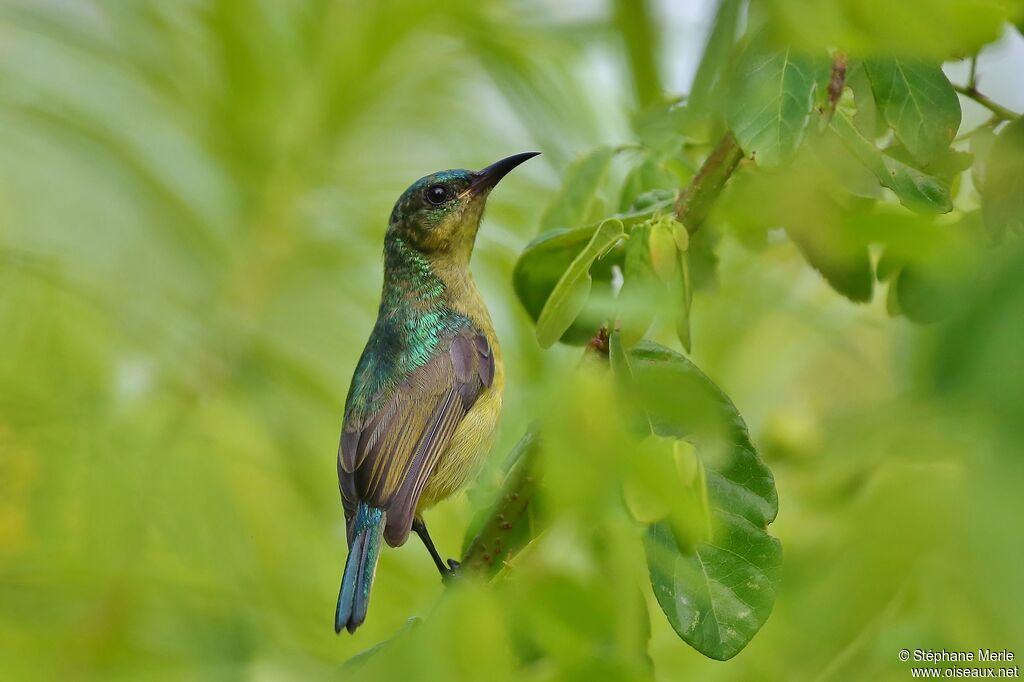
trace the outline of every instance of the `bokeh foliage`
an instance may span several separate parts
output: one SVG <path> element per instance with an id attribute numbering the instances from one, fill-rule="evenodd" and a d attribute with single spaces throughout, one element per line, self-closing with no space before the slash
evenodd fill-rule
<path id="1" fill-rule="evenodd" d="M 210 678 L 475 679 L 906 679 L 899 648 L 1003 648 L 1024 641 L 1021 518 L 1024 282 L 1020 240 L 1024 176 L 1020 118 L 972 117 L 947 76 L 955 62 L 1015 40 L 1022 7 L 1009 0 L 832 1 L 724 0 L 717 6 L 691 88 L 669 80 L 672 33 L 662 30 L 657 3 L 492 2 L 199 1 L 4 0 L 0 5 L 0 658 L 11 679 Z M 509 383 L 501 437 L 479 487 L 427 516 L 442 551 L 455 554 L 474 508 L 488 510 L 502 477 L 502 458 L 534 420 L 545 434 L 529 544 L 487 584 L 472 579 L 444 589 L 421 548 L 411 544 L 383 555 L 368 621 L 355 638 L 336 638 L 329 626 L 345 551 L 333 462 L 345 389 L 376 312 L 384 221 L 397 194 L 418 175 L 449 166 L 475 167 L 531 147 L 545 154 L 507 179 L 493 197 L 473 263 L 505 349 Z M 631 239 L 595 250 L 596 265 L 575 275 L 564 309 L 541 340 L 584 343 L 622 301 L 625 346 L 646 337 L 678 348 L 729 394 L 776 479 L 780 514 L 770 530 L 785 547 L 773 613 L 745 650 L 723 665 L 680 643 L 648 581 L 643 524 L 660 519 L 675 548 L 700 540 L 702 500 L 713 497 L 713 462 L 636 435 L 637 417 L 612 374 L 561 343 L 541 352 L 534 330 L 550 291 L 609 215 Z M 699 230 L 684 238 L 669 218 L 675 200 L 728 127 L 734 130 L 745 157 Z M 844 86 L 829 97 L 839 47 L 847 58 Z M 997 101 L 1004 93 L 987 90 L 983 58 L 976 87 Z"/>

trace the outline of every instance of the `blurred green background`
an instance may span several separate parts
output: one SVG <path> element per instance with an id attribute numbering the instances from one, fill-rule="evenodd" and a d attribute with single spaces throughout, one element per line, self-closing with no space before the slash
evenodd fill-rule
<path id="1" fill-rule="evenodd" d="M 838 297 L 786 239 L 751 250 L 726 233 L 719 248 L 721 288 L 695 306 L 695 360 L 734 399 L 777 479 L 781 513 L 772 530 L 784 547 L 783 583 L 772 617 L 747 649 L 727 664 L 706 659 L 677 639 L 645 586 L 642 553 L 626 531 L 615 550 L 617 577 L 573 539 L 571 522 L 551 530 L 524 564 L 522 581 L 492 589 L 469 583 L 446 592 L 418 542 L 382 554 L 368 621 L 355 637 L 333 635 L 331 619 L 346 551 L 334 458 L 345 392 L 377 310 L 382 235 L 392 203 L 411 181 L 438 168 L 483 166 L 507 154 L 536 148 L 545 154 L 508 177 L 492 197 L 472 264 L 505 350 L 509 388 L 495 460 L 513 445 L 579 353 L 572 349 L 538 350 L 532 325 L 512 293 L 511 269 L 572 158 L 595 144 L 630 142 L 630 116 L 647 86 L 626 63 L 631 3 L 513 1 L 3 0 L 0 4 L 0 666 L 4 679 L 424 679 L 807 679 L 907 679 L 899 648 L 1011 648 L 1024 644 L 1024 500 L 1024 258 L 1009 248 L 964 289 L 967 313 L 943 325 L 921 327 L 886 314 L 884 290 L 865 306 Z M 715 2 L 655 3 L 660 79 L 668 91 L 687 92 L 715 9 Z M 1009 26 L 978 64 L 985 93 L 1016 112 L 1024 109 L 1024 40 Z M 427 519 L 442 552 L 456 557 L 472 506 L 464 494 L 439 506 Z M 343 669 L 345 660 L 401 632 L 386 654 Z M 964 103 L 965 130 L 985 119 L 981 108 Z M 946 67 L 962 83 L 966 62 Z"/>

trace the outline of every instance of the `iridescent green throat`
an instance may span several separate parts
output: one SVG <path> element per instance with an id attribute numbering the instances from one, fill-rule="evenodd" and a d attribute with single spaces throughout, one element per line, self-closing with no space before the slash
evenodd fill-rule
<path id="1" fill-rule="evenodd" d="M 468 323 L 467 318 L 451 309 L 448 303 L 445 285 L 434 271 L 427 256 L 413 248 L 398 235 L 391 234 L 386 237 L 384 255 L 385 266 L 384 282 L 379 319 L 390 319 L 392 332 L 400 335 L 410 369 L 421 366 L 431 357 L 442 332 L 455 330 Z"/>

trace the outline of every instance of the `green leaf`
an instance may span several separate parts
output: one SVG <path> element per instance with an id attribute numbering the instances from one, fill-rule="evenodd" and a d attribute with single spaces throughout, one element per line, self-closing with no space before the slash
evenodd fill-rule
<path id="1" fill-rule="evenodd" d="M 1021 395 L 1024 384 L 1024 363 L 1021 352 L 1021 340 L 1024 336 L 1024 280 L 1024 251 L 1018 243 L 1017 248 L 1004 248 L 1000 256 L 987 258 L 985 276 L 975 278 L 974 286 L 968 289 L 961 311 L 942 329 L 929 364 L 929 382 L 959 415 L 965 407 L 993 425 L 1004 430 L 1006 448 L 999 456 L 1010 458 L 1019 465 L 1019 442 L 1024 422 L 1024 400 Z M 1020 480 L 1016 476 L 1005 483 L 1011 486 Z"/>
<path id="2" fill-rule="evenodd" d="M 686 104 L 686 110 L 689 117 L 708 119 L 721 111 L 727 94 L 730 73 L 727 68 L 729 57 L 735 42 L 741 13 L 741 0 L 723 0 L 719 4 L 716 15 L 692 83 Z"/>
<path id="3" fill-rule="evenodd" d="M 682 346 L 687 353 L 691 352 L 692 348 L 691 319 L 692 299 L 692 282 L 690 272 L 688 253 L 680 250 L 678 254 L 679 264 L 679 279 L 677 289 L 677 295 L 675 324 L 677 336 Z"/>
<path id="4" fill-rule="evenodd" d="M 922 170 L 933 176 L 952 182 L 964 171 L 971 167 L 974 153 L 951 148 L 947 148 L 934 157 L 929 163 L 923 166 Z M 911 164 L 912 160 L 907 159 L 906 163 Z M 886 151 L 892 155 L 891 150 Z"/>
<path id="5" fill-rule="evenodd" d="M 761 460 L 751 442 L 744 421 L 730 400 L 698 369 L 682 355 L 647 341 L 639 343 L 629 354 L 634 380 L 635 398 L 645 406 L 658 436 L 692 439 L 696 444 L 706 486 L 711 525 L 710 537 L 683 550 L 670 522 L 664 521 L 651 526 L 645 536 L 645 548 L 654 594 L 673 627 L 682 639 L 705 655 L 722 661 L 736 655 L 752 639 L 771 613 L 779 580 L 781 549 L 779 542 L 765 531 L 777 514 L 777 499 L 772 474 Z"/>
<path id="6" fill-rule="evenodd" d="M 983 196 L 989 158 L 997 137 L 992 127 L 985 125 L 972 132 L 970 136 L 970 151 L 974 156 L 974 162 L 972 170 L 972 179 L 975 187 Z"/>
<path id="7" fill-rule="evenodd" d="M 673 155 L 680 150 L 684 141 L 683 130 L 688 111 L 674 98 L 655 102 L 637 111 L 632 117 L 632 126 L 638 140 L 643 145 L 664 155 Z"/>
<path id="8" fill-rule="evenodd" d="M 632 519 L 647 525 L 667 520 L 680 499 L 680 482 L 675 474 L 671 448 L 676 440 L 653 437 L 639 444 L 626 463 L 623 478 L 623 497 Z M 683 546 L 696 544 L 690 537 L 696 534 L 683 531 L 679 540 Z"/>
<path id="9" fill-rule="evenodd" d="M 869 140 L 873 140 L 880 136 L 883 130 L 884 126 L 864 64 L 860 60 L 851 64 L 847 77 L 846 83 L 852 92 L 854 97 L 855 110 L 853 116 L 853 122 L 858 131 Z"/>
<path id="10" fill-rule="evenodd" d="M 624 348 L 620 331 L 614 329 L 609 335 L 609 362 L 614 373 L 617 379 L 623 382 L 627 385 L 632 382 L 632 373 L 629 365 L 629 361 Z"/>
<path id="11" fill-rule="evenodd" d="M 636 197 L 627 211 L 613 216 L 621 218 L 626 226 L 639 223 L 659 212 L 671 209 L 675 202 L 678 192 L 670 189 L 654 189 L 644 192 Z"/>
<path id="12" fill-rule="evenodd" d="M 820 198 L 815 217 L 830 216 L 820 222 L 809 222 L 801 216 L 795 216 L 786 223 L 786 231 L 810 265 L 820 272 L 835 290 L 853 302 L 861 303 L 871 301 L 875 277 L 867 245 L 864 241 L 845 229 L 842 223 L 840 206 L 825 198 Z"/>
<path id="13" fill-rule="evenodd" d="M 668 528 L 672 534 L 677 550 L 684 554 L 692 554 L 700 544 L 712 538 L 712 519 L 707 487 L 706 472 L 693 444 L 683 440 L 654 436 L 643 440 L 637 445 L 626 464 L 623 474 L 623 495 L 627 508 L 634 519 L 649 526 L 656 524 Z"/>
<path id="14" fill-rule="evenodd" d="M 915 323 L 935 322 L 954 314 L 962 302 L 964 292 L 970 289 L 978 274 L 982 227 L 980 211 L 971 211 L 961 215 L 957 221 L 939 220 L 932 217 L 882 212 L 867 212 L 859 216 L 847 215 L 850 229 L 860 229 L 872 241 L 884 243 L 885 250 L 877 265 L 878 280 L 889 280 L 887 305 L 890 315 L 903 315 Z"/>
<path id="15" fill-rule="evenodd" d="M 735 41 L 742 3 L 738 0 L 723 0 L 719 4 L 713 25 L 702 53 L 701 60 L 695 73 L 687 105 L 701 108 L 710 95 L 717 77 L 726 64 L 729 53 Z"/>
<path id="16" fill-rule="evenodd" d="M 661 163 L 654 159 L 646 158 L 629 172 L 623 182 L 620 199 L 620 210 L 625 211 L 631 208 L 638 198 L 656 190 L 668 190 L 675 187 L 679 184 L 674 174 L 664 168 Z"/>
<path id="17" fill-rule="evenodd" d="M 678 272 L 677 243 L 671 226 L 674 220 L 660 216 L 649 222 L 649 229 L 648 244 L 650 252 L 650 258 L 653 269 L 659 278 L 667 284 L 672 284 L 677 278 Z"/>
<path id="18" fill-rule="evenodd" d="M 648 240 L 652 270 L 663 283 L 667 294 L 677 335 L 683 347 L 688 353 L 691 349 L 690 326 L 690 308 L 692 300 L 692 285 L 686 251 L 689 244 L 689 234 L 684 226 L 673 217 L 668 215 L 662 215 L 650 221 Z"/>
<path id="19" fill-rule="evenodd" d="M 666 216 L 660 219 L 661 229 L 670 234 L 674 243 L 675 271 L 675 277 L 669 284 L 669 290 L 672 297 L 676 332 L 682 346 L 689 354 L 691 350 L 691 335 L 690 316 L 693 292 L 688 253 L 689 241 L 689 234 L 684 225 L 670 216 Z"/>
<path id="20" fill-rule="evenodd" d="M 855 128 L 847 113 L 839 110 L 833 118 L 831 123 L 832 127 L 850 150 L 866 168 L 871 171 L 882 185 L 892 190 L 903 205 L 912 210 L 925 213 L 946 213 L 953 209 L 949 183 L 914 168 L 879 150 Z"/>
<path id="21" fill-rule="evenodd" d="M 566 331 L 584 308 L 590 291 L 592 281 L 590 273 L 591 266 L 615 244 L 624 233 L 623 222 L 614 218 L 602 222 L 587 245 L 575 258 L 562 275 L 549 296 L 538 318 L 536 332 L 538 341 L 542 348 L 547 348 L 554 344 Z"/>
<path id="22" fill-rule="evenodd" d="M 597 193 L 606 178 L 611 161 L 617 151 L 611 147 L 603 146 L 595 149 L 573 162 L 566 170 L 562 187 L 545 211 L 541 218 L 540 229 L 541 233 L 558 228 L 574 228 L 586 225 Z"/>
<path id="23" fill-rule="evenodd" d="M 899 297 L 895 279 L 900 275 L 898 269 L 893 276 L 888 288 L 886 299 L 886 308 L 887 314 L 891 317 L 900 317 L 903 313 L 899 303 Z"/>
<path id="24" fill-rule="evenodd" d="M 867 175 L 866 181 L 878 191 L 878 183 L 846 149 L 837 136 L 830 133 L 810 138 L 795 160 L 779 171 L 767 172 L 761 169 L 739 174 L 725 196 L 720 215 L 751 244 L 759 237 L 763 240 L 768 230 L 783 227 L 809 264 L 821 273 L 835 290 L 856 303 L 871 300 L 873 288 L 873 276 L 867 241 L 860 230 L 849 228 L 842 218 L 857 202 L 847 197 L 843 203 L 834 198 L 854 191 L 861 192 L 862 180 L 856 178 L 854 188 L 850 188 L 848 160 L 859 174 Z"/>
<path id="25" fill-rule="evenodd" d="M 687 251 L 690 280 L 694 291 L 716 291 L 718 286 L 718 258 L 716 250 L 720 237 L 719 232 L 710 222 L 706 222 L 697 232 L 690 237 Z"/>
<path id="26" fill-rule="evenodd" d="M 883 197 L 882 188 L 877 179 L 849 150 L 840 138 L 830 130 L 826 129 L 823 134 L 817 135 L 805 145 L 812 153 L 807 155 L 805 167 L 798 169 L 807 176 L 808 185 L 821 189 L 835 196 L 843 197 L 847 195 L 873 201 Z M 854 111 L 851 120 L 857 125 L 857 112 Z M 869 125 L 869 121 L 861 121 L 865 125 Z M 752 210 L 758 210 L 755 204 Z M 876 136 L 872 134 L 870 139 Z"/>
<path id="27" fill-rule="evenodd" d="M 997 40 L 1002 33 L 1013 0 L 946 0 L 926 2 L 889 2 L 881 0 L 767 0 L 758 4 L 767 10 L 769 30 L 776 41 L 809 51 L 824 50 L 841 46 L 851 54 L 908 54 L 939 59 L 972 53 L 984 44 Z"/>
<path id="28" fill-rule="evenodd" d="M 813 60 L 788 49 L 773 51 L 766 48 L 762 41 L 756 39 L 745 49 L 740 58 L 729 102 L 727 117 L 729 125 L 745 153 L 753 157 L 760 166 L 776 166 L 792 156 L 802 140 L 809 118 L 816 84 L 821 76 L 821 65 Z"/>
<path id="29" fill-rule="evenodd" d="M 909 264 L 902 267 L 891 286 L 895 289 L 898 305 L 898 311 L 914 322 L 922 324 L 932 323 L 943 318 L 946 312 L 943 302 L 948 296 L 948 283 L 943 280 L 941 273 L 932 273 L 925 269 Z"/>
<path id="30" fill-rule="evenodd" d="M 595 233 L 597 225 L 572 229 L 561 229 L 548 232 L 538 237 L 525 247 L 513 270 L 513 286 L 521 302 L 534 321 L 538 319 L 552 291 L 565 271 L 577 256 L 587 245 Z"/>
<path id="31" fill-rule="evenodd" d="M 984 222 L 987 229 L 997 242 L 1007 237 L 1024 237 L 1024 118 L 1018 118 L 1007 125 L 997 136 L 986 163 L 985 178 L 981 199 Z"/>
<path id="32" fill-rule="evenodd" d="M 659 38 L 662 34 L 653 17 L 651 8 L 647 0 L 616 0 L 613 4 L 613 18 L 617 32 L 622 38 L 625 45 L 637 102 L 640 106 L 647 105 L 661 96 L 661 80 L 658 67 Z"/>
<path id="33" fill-rule="evenodd" d="M 926 164 L 949 147 L 955 137 L 961 123 L 961 110 L 958 96 L 939 65 L 922 61 L 889 57 L 865 60 L 864 64 L 881 114 L 886 122 L 894 131 L 897 138 L 921 164 Z"/>
<path id="34" fill-rule="evenodd" d="M 627 346 L 632 346 L 642 338 L 652 323 L 661 287 L 653 268 L 649 244 L 651 226 L 647 223 L 634 227 L 631 231 L 625 249 L 623 272 L 624 281 L 618 297 L 618 320 L 621 333 L 621 342 Z"/>
<path id="35" fill-rule="evenodd" d="M 895 278 L 899 273 L 899 271 L 903 264 L 902 260 L 894 255 L 891 249 L 886 249 L 879 258 L 876 268 L 876 277 L 879 282 L 883 282 Z"/>
<path id="36" fill-rule="evenodd" d="M 524 249 L 513 269 L 513 287 L 521 303 L 534 321 L 538 320 L 544 306 L 562 275 L 591 239 L 600 224 L 596 223 L 587 227 L 553 230 L 537 237 Z M 646 203 L 643 208 L 613 216 L 629 227 L 645 221 L 655 214 L 670 209 L 674 201 L 674 191 L 671 197 Z M 613 265 L 621 265 L 621 249 L 616 249 L 595 264 L 590 273 L 595 280 L 609 289 Z M 593 334 L 594 330 L 577 321 L 561 338 L 561 342 L 577 345 L 585 344 Z"/>
<path id="37" fill-rule="evenodd" d="M 621 390 L 629 391 L 632 384 L 633 378 L 626 349 L 622 335 L 619 330 L 613 330 L 609 335 L 609 361 L 616 383 Z M 651 434 L 651 427 L 645 412 L 637 405 L 630 400 L 621 404 L 621 409 L 627 424 L 629 424 L 631 432 L 637 434 L 638 438 L 645 438 Z"/>

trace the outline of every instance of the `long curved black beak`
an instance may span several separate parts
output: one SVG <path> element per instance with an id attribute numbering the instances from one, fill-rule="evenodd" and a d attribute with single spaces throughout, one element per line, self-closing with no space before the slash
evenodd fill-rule
<path id="1" fill-rule="evenodd" d="M 477 193 L 486 192 L 492 188 L 506 175 L 516 167 L 531 158 L 537 156 L 541 152 L 525 152 L 504 158 L 490 165 L 474 174 L 471 184 L 472 192 Z"/>

